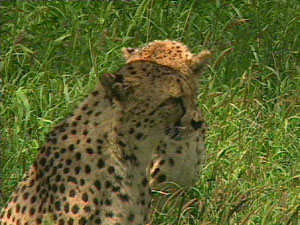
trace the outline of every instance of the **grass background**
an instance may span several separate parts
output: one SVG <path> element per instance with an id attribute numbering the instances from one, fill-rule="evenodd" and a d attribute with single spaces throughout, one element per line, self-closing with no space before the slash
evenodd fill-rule
<path id="1" fill-rule="evenodd" d="M 179 208 L 170 207 L 168 214 L 156 213 L 153 219 L 153 224 L 257 224 L 264 225 L 299 224 L 300 208 L 300 2 L 296 0 L 255 0 L 165 1 L 143 0 L 128 2 L 115 1 L 45 2 L 35 2 L 17 1 L 1 2 L 0 10 L 1 20 L 1 60 L 0 64 L 1 80 L 1 187 L 0 209 L 5 203 L 9 196 L 35 158 L 39 147 L 44 141 L 44 137 L 51 128 L 69 114 L 74 108 L 93 88 L 97 82 L 101 73 L 115 71 L 124 63 L 120 51 L 122 47 L 139 47 L 153 40 L 175 39 L 184 42 L 195 53 L 205 48 L 214 51 L 214 58 L 206 73 L 202 77 L 200 83 L 199 105 L 202 109 L 210 128 L 207 137 L 207 158 L 198 183 L 192 190 L 184 194 L 185 202 Z"/>

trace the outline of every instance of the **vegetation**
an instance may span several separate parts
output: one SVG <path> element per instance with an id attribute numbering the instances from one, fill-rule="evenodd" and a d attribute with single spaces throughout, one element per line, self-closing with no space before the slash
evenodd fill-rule
<path id="1" fill-rule="evenodd" d="M 299 224 L 300 218 L 300 65 L 300 4 L 298 0 L 260 0 L 165 1 L 143 0 L 141 1 L 55 1 L 13 1 L 1 2 L 0 10 L 1 20 L 1 58 L 0 67 L 2 84 L 1 93 L 1 190 L 0 207 L 2 207 L 37 155 L 39 146 L 44 142 L 45 136 L 53 126 L 70 114 L 79 101 L 92 90 L 102 73 L 115 71 L 124 63 L 120 50 L 124 46 L 137 47 L 154 40 L 175 39 L 183 42 L 195 52 L 207 49 L 214 51 L 214 58 L 207 71 L 200 80 L 199 105 L 202 109 L 210 128 L 207 136 L 207 159 L 196 186 L 187 193 L 178 192 L 172 199 L 178 202 L 179 207 L 166 208 L 167 214 L 156 212 L 152 224 L 253 224 L 268 225 Z"/>

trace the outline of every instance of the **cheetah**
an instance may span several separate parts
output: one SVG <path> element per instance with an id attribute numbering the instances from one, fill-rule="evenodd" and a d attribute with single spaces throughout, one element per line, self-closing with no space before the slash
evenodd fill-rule
<path id="1" fill-rule="evenodd" d="M 178 129 L 183 129 L 183 127 L 177 126 L 177 133 L 173 131 L 173 137 L 170 135 L 166 135 L 164 139 L 155 151 L 154 156 L 150 164 L 149 173 L 149 178 L 150 188 L 154 190 L 168 190 L 168 188 L 173 188 L 172 183 L 176 184 L 176 186 L 188 188 L 195 184 L 197 180 L 197 174 L 200 170 L 204 157 L 205 152 L 204 141 L 204 134 L 206 126 L 199 110 L 198 110 L 194 117 L 199 117 L 195 120 L 200 122 L 191 124 L 195 129 L 196 131 L 190 132 L 188 138 L 183 138 L 183 131 L 178 132 Z M 162 65 L 169 66 L 189 76 L 192 74 L 197 77 L 201 74 L 211 56 L 210 51 L 204 51 L 196 57 L 193 58 L 193 55 L 186 46 L 181 43 L 176 42 L 176 46 L 173 46 L 174 42 L 168 41 L 164 41 L 162 42 L 155 42 L 151 43 L 142 49 L 137 49 L 131 48 L 123 49 L 123 54 L 126 61 L 128 63 L 139 60 L 152 61 Z M 195 63 L 195 68 L 188 66 L 192 64 L 193 59 Z M 165 57 L 167 56 L 173 57 L 172 59 Z M 202 63 L 198 65 L 197 61 Z M 190 96 L 193 98 L 197 96 Z M 190 63 L 185 64 L 190 61 Z"/>
<path id="2" fill-rule="evenodd" d="M 197 79 L 212 54 L 206 50 L 194 56 L 183 43 L 167 40 L 165 41 L 155 41 L 140 49 L 124 48 L 123 53 L 127 63 L 119 71 L 112 74 L 103 74 L 97 87 L 69 117 L 57 126 L 49 133 L 46 143 L 41 147 L 36 160 L 22 182 L 18 186 L 7 205 L 3 208 L 0 217 L 0 224 L 7 225 L 24 225 L 47 224 L 70 225 L 74 224 L 131 225 L 146 224 L 151 202 L 151 194 L 150 187 L 155 187 L 166 181 L 172 181 L 184 184 L 185 180 L 180 172 L 172 173 L 179 167 L 191 160 L 190 168 L 201 163 L 204 151 L 203 143 L 205 128 L 205 124 L 196 103 Z M 196 154 L 194 158 L 184 153 L 186 150 Z M 196 179 L 192 173 L 189 183 Z"/>

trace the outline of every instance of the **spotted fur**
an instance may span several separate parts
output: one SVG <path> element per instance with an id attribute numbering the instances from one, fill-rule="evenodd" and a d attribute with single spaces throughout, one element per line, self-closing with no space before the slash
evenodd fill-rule
<path id="1" fill-rule="evenodd" d="M 0 224 L 12 225 L 56 224 L 61 225 L 84 224 L 121 225 L 146 223 L 151 201 L 150 187 L 159 188 L 159 184 L 169 181 L 185 184 L 192 184 L 196 177 L 196 171 L 202 160 L 204 151 L 203 141 L 205 129 L 205 125 L 195 100 L 197 76 L 205 65 L 211 53 L 206 51 L 194 56 L 182 43 L 172 41 L 156 41 L 139 50 L 127 48 L 122 50 L 127 61 L 120 70 L 113 74 L 102 74 L 99 85 L 74 112 L 70 117 L 54 128 L 48 137 L 47 141 L 41 148 L 36 160 L 25 178 L 18 186 L 7 205 L 3 208 L 0 217 Z M 181 166 L 188 167 L 182 170 Z"/>

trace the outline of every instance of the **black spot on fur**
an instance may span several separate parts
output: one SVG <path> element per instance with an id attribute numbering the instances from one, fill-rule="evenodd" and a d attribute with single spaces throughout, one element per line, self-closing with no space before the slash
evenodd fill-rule
<path id="1" fill-rule="evenodd" d="M 72 176 L 68 176 L 67 181 L 72 183 L 77 184 L 77 179 L 76 178 Z"/>
<path id="2" fill-rule="evenodd" d="M 128 202 L 129 200 L 129 196 L 126 194 L 119 194 L 118 196 L 120 199 L 121 200 L 124 202 Z"/>
<path id="3" fill-rule="evenodd" d="M 101 185 L 100 181 L 96 180 L 94 183 L 94 186 L 99 190 L 101 190 Z"/>
<path id="4" fill-rule="evenodd" d="M 135 137 L 136 137 L 137 140 L 139 140 L 143 137 L 143 133 L 137 133 Z"/>
<path id="5" fill-rule="evenodd" d="M 174 165 L 174 161 L 171 157 L 168 161 L 169 161 L 170 166 L 173 166 Z"/>
<path id="6" fill-rule="evenodd" d="M 75 154 L 75 158 L 78 160 L 82 159 L 81 158 L 81 154 L 82 153 L 78 152 Z"/>
<path id="7" fill-rule="evenodd" d="M 166 181 L 166 176 L 164 175 L 159 175 L 161 176 L 158 176 L 157 180 L 160 184 L 161 183 Z"/>
<path id="8" fill-rule="evenodd" d="M 126 144 L 122 141 L 118 141 L 118 144 L 123 147 L 126 147 Z"/>
<path id="9" fill-rule="evenodd" d="M 71 146 L 70 144 L 68 148 L 71 152 L 72 151 L 76 148 L 75 147 L 72 143 Z"/>
<path id="10" fill-rule="evenodd" d="M 115 170 L 113 166 L 109 166 L 108 169 L 108 173 L 110 174 L 114 173 Z"/>
<path id="11" fill-rule="evenodd" d="M 64 205 L 64 209 L 65 213 L 68 213 L 69 211 L 69 203 L 67 203 Z"/>
<path id="12" fill-rule="evenodd" d="M 108 217 L 112 218 L 113 217 L 113 213 L 111 212 L 107 212 L 106 211 L 105 216 Z"/>
<path id="13" fill-rule="evenodd" d="M 76 193 L 75 190 L 71 189 L 69 192 L 69 196 L 72 197 L 74 197 Z"/>
<path id="14" fill-rule="evenodd" d="M 100 169 L 104 167 L 105 165 L 105 164 L 104 160 L 100 159 L 99 158 L 97 165 L 99 169 L 100 167 Z"/>
<path id="15" fill-rule="evenodd" d="M 95 96 L 99 95 L 99 92 L 97 91 L 95 91 L 91 93 L 93 94 L 91 95 Z"/>
<path id="16" fill-rule="evenodd" d="M 148 183 L 147 178 L 144 178 L 142 181 L 142 185 L 145 186 L 147 186 Z"/>
<path id="17" fill-rule="evenodd" d="M 77 214 L 79 210 L 79 208 L 77 204 L 73 205 L 73 206 L 71 210 L 74 214 Z"/>
<path id="18" fill-rule="evenodd" d="M 127 216 L 129 217 L 127 218 L 129 222 L 133 222 L 135 217 L 133 213 L 131 213 Z"/>
<path id="19" fill-rule="evenodd" d="M 91 171 L 91 169 L 89 165 L 85 165 L 85 173 L 89 174 Z"/>

